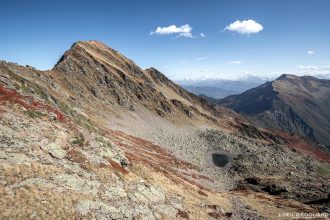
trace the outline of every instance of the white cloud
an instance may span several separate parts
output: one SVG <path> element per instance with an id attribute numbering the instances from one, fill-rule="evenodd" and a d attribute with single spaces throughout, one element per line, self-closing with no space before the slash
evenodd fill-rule
<path id="1" fill-rule="evenodd" d="M 319 67 L 318 66 L 314 66 L 310 65 L 310 66 L 299 65 L 299 67 L 298 65 L 299 69 L 311 71 L 315 71 L 319 70 Z"/>
<path id="2" fill-rule="evenodd" d="M 315 52 L 311 50 L 308 50 L 307 52 L 308 54 L 313 55 Z"/>
<path id="3" fill-rule="evenodd" d="M 158 26 L 155 31 L 151 31 L 150 35 L 155 35 L 153 34 L 162 35 L 170 35 L 175 34 L 178 36 L 176 37 L 181 37 L 194 38 L 193 34 L 192 33 L 193 28 L 188 24 L 186 24 L 178 27 L 175 25 L 171 25 L 167 27 L 160 27 Z"/>
<path id="4" fill-rule="evenodd" d="M 302 70 L 302 74 L 307 75 L 305 74 L 309 75 L 322 76 L 329 75 L 330 73 L 330 65 L 309 65 L 307 66 L 303 65 L 299 65 L 298 68 Z"/>
<path id="5" fill-rule="evenodd" d="M 249 74 L 249 71 L 244 71 L 246 70 L 242 71 L 243 74 Z"/>
<path id="6" fill-rule="evenodd" d="M 202 61 L 208 59 L 208 57 L 198 57 L 200 58 L 196 58 L 195 61 Z"/>
<path id="7" fill-rule="evenodd" d="M 238 20 L 228 25 L 224 30 L 236 32 L 243 35 L 246 34 L 248 35 L 251 34 L 257 33 L 263 30 L 263 26 L 253 20 L 244 20 L 242 21 Z"/>
<path id="8" fill-rule="evenodd" d="M 243 61 L 236 60 L 234 61 L 227 61 L 226 64 L 241 64 L 242 62 Z"/>
<path id="9" fill-rule="evenodd" d="M 200 33 L 200 36 L 204 38 L 207 36 L 203 33 Z"/>

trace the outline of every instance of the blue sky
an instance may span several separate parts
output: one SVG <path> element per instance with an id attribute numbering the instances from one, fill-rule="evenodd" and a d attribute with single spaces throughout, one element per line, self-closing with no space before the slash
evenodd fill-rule
<path id="1" fill-rule="evenodd" d="M 196 0 L 130 1 L 126 0 L 120 1 L 73 1 L 45 1 L 3 0 L 0 6 L 0 59 L 15 62 L 24 65 L 28 64 L 43 70 L 50 69 L 60 57 L 76 40 L 100 40 L 133 60 L 143 68 L 154 66 L 174 80 L 184 79 L 225 78 L 233 79 L 251 75 L 266 77 L 286 73 L 319 75 L 318 74 L 330 74 L 330 0 L 267 0 L 244 1 Z"/>

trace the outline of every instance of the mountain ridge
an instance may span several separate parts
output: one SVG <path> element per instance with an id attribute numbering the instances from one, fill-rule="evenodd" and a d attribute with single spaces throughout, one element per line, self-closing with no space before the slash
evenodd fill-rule
<path id="1" fill-rule="evenodd" d="M 134 62 L 124 57 L 112 49 L 108 50 L 104 44 L 94 41 L 89 41 L 87 42 L 79 42 L 73 45 L 70 50 L 66 52 L 62 59 L 56 64 L 53 70 L 57 71 L 58 70 L 65 72 L 73 72 L 70 70 L 76 68 L 75 73 L 85 75 L 84 73 L 89 72 L 89 77 L 94 72 L 89 68 L 99 64 L 100 64 L 103 69 L 99 70 L 104 75 L 101 77 L 99 72 L 94 74 L 93 78 L 89 79 L 85 76 L 79 80 L 85 80 L 84 85 L 88 85 L 90 80 L 96 82 L 99 87 L 103 86 L 103 90 L 95 88 L 88 88 L 95 96 L 100 95 L 101 97 L 103 92 L 110 92 L 104 85 L 116 88 L 116 90 L 111 90 L 110 94 L 114 95 L 120 105 L 125 105 L 132 110 L 134 106 L 128 103 L 139 102 L 145 104 L 145 101 L 151 101 L 160 104 L 152 109 L 152 105 L 148 108 L 155 111 L 161 115 L 164 115 L 171 112 L 171 104 L 166 101 L 162 93 L 158 93 L 157 97 L 152 97 L 153 100 L 149 100 L 141 91 L 150 91 L 146 93 L 153 94 L 157 92 L 151 85 L 153 84 L 152 80 L 156 80 L 156 84 L 163 83 L 175 90 L 175 92 L 188 98 L 188 95 L 173 84 L 169 84 L 170 80 L 162 74 L 153 68 L 145 70 L 140 69 Z M 187 106 L 182 106 L 182 108 L 186 108 L 186 113 L 192 116 Z M 84 63 L 75 62 L 78 59 L 82 59 Z M 193 97 L 193 101 L 199 101 L 198 98 Z M 137 87 L 135 81 L 138 81 L 139 85 Z M 119 89 L 124 87 L 125 91 Z M 104 61 L 107 59 L 113 62 Z M 116 84 L 119 81 L 121 85 Z M 127 86 L 122 86 L 126 84 L 130 84 Z M 95 55 L 99 53 L 102 55 Z"/>
<path id="2" fill-rule="evenodd" d="M 330 81 L 309 76 L 304 76 L 300 77 L 288 74 L 284 74 L 272 82 L 267 82 L 260 86 L 247 91 L 239 95 L 233 95 L 221 100 L 217 101 L 218 104 L 229 107 L 246 115 L 256 124 L 263 127 L 275 128 L 291 132 L 297 133 L 305 137 L 317 140 L 324 144 L 329 145 L 330 140 L 327 134 L 330 130 L 326 123 L 330 116 L 326 110 L 330 106 L 329 91 Z M 256 104 L 254 100 L 260 100 Z M 312 121 L 317 121 L 316 124 Z M 326 130 L 322 131 L 323 127 Z M 278 112 L 276 116 L 275 111 Z M 283 117 L 278 119 L 276 117 Z"/>

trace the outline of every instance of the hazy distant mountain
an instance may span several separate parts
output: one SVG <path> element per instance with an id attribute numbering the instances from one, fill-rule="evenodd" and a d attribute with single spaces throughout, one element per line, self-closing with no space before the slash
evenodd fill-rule
<path id="1" fill-rule="evenodd" d="M 182 85 L 183 88 L 196 95 L 203 95 L 208 97 L 218 99 L 216 98 L 221 98 L 229 96 L 229 95 L 238 94 L 244 91 L 238 90 L 234 90 L 224 89 L 216 87 L 210 86 L 196 86 Z"/>
<path id="2" fill-rule="evenodd" d="M 218 79 L 194 80 L 185 80 L 177 81 L 177 83 L 189 91 L 197 95 L 204 95 L 211 98 L 222 98 L 226 97 L 230 95 L 239 94 L 247 90 L 255 87 L 260 85 L 266 81 L 266 79 L 260 78 L 253 76 L 248 77 L 236 80 Z"/>
<path id="3" fill-rule="evenodd" d="M 262 85 L 247 91 L 239 95 L 234 95 L 217 101 L 217 103 L 223 106 L 228 107 L 249 117 L 256 125 L 268 128 L 280 129 L 289 132 L 296 133 L 304 137 L 314 139 L 326 145 L 330 145 L 330 80 L 320 79 L 309 76 L 300 77 L 292 75 L 284 75 L 271 82 L 267 82 Z"/>

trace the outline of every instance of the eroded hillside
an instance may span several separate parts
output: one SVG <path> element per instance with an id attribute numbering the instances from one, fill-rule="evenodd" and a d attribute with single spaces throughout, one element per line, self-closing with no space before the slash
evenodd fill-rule
<path id="1" fill-rule="evenodd" d="M 98 41 L 76 42 L 64 55 L 51 71 L 42 71 L 5 62 L 0 62 L 0 144 L 0 212 L 1 218 L 18 218 L 57 219 L 61 218 L 112 219 L 244 219 L 277 219 L 280 212 L 318 212 L 327 210 L 328 204 L 319 201 L 326 198 L 329 191 L 329 154 L 321 147 L 311 141 L 287 133 L 255 128 L 237 113 L 225 108 L 217 107 L 179 87 L 154 68 L 142 70 L 132 61 Z M 215 165 L 215 155 L 223 155 L 228 161 L 221 167 Z"/>

